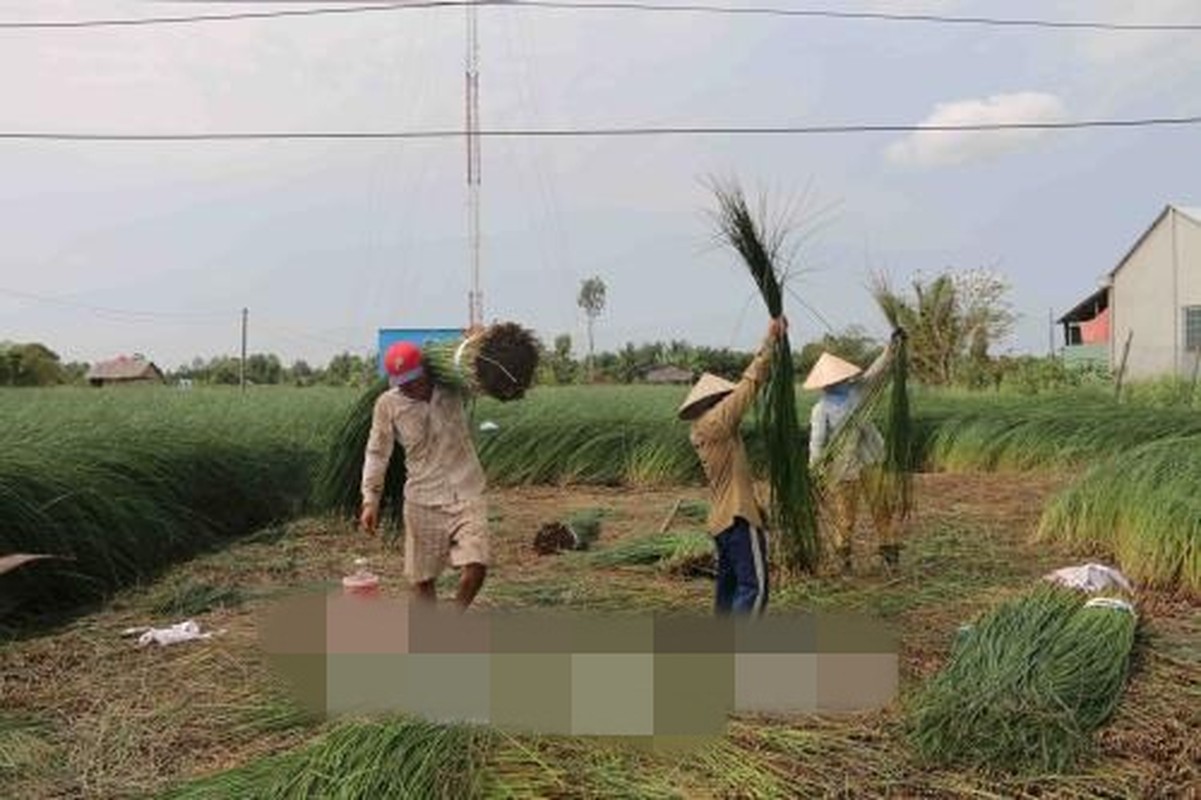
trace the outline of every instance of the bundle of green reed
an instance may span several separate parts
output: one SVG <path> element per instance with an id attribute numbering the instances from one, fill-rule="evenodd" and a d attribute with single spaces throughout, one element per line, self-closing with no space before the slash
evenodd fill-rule
<path id="1" fill-rule="evenodd" d="M 601 531 L 602 520 L 607 512 L 605 508 L 590 508 L 575 512 L 568 517 L 566 521 L 567 526 L 575 536 L 576 543 L 575 550 L 589 550 L 598 539 Z"/>
<path id="2" fill-rule="evenodd" d="M 163 796 L 180 800 L 239 797 L 287 800 L 306 798 L 424 798 L 452 800 L 485 796 L 483 767 L 497 740 L 489 728 L 456 724 L 439 724 L 415 718 L 396 717 L 377 720 L 353 720 L 342 723 L 301 749 L 267 757 L 245 766 L 208 776 L 168 790 Z"/>
<path id="3" fill-rule="evenodd" d="M 1115 598 L 1088 598 L 1083 592 L 1048 584 L 1000 605 L 971 626 L 957 643 L 945 668 L 907 703 L 909 735 L 920 756 L 935 764 L 968 766 L 992 772 L 1025 773 L 1069 770 L 1091 749 L 1093 733 L 1113 715 L 1125 684 L 1138 621 L 1128 602 Z"/>
<path id="4" fill-rule="evenodd" d="M 361 507 L 361 479 L 366 447 L 372 424 L 375 405 L 382 393 L 389 390 L 388 381 L 381 379 L 363 391 L 332 436 L 324 459 L 317 473 L 314 485 L 314 499 L 318 507 L 327 512 L 356 517 Z M 402 524 L 404 483 L 406 478 L 404 449 L 395 445 L 386 474 L 381 508 L 397 528 Z"/>
<path id="5" fill-rule="evenodd" d="M 484 394 L 503 402 L 520 399 L 533 382 L 539 359 L 539 342 L 532 332 L 514 323 L 499 323 L 460 339 L 426 343 L 423 349 L 424 361 L 435 383 L 453 386 L 467 392 Z"/>
<path id="6" fill-rule="evenodd" d="M 627 539 L 607 548 L 595 551 L 587 556 L 587 561 L 590 565 L 600 567 L 657 566 L 668 571 L 672 564 L 705 554 L 712 555 L 714 549 L 712 537 L 702 531 L 689 530 L 685 531 L 673 531 Z"/>
<path id="7" fill-rule="evenodd" d="M 555 521 L 542 525 L 536 534 L 532 548 L 540 555 L 549 555 L 567 551 L 588 551 L 599 537 L 602 517 L 607 513 L 604 508 L 591 508 L 575 512 L 562 521 Z"/>
<path id="8" fill-rule="evenodd" d="M 779 533 L 783 568 L 791 572 L 814 572 L 820 559 L 815 491 L 804 450 L 798 445 L 801 439 L 796 407 L 794 368 L 791 347 L 786 333 L 777 340 L 771 355 L 771 374 L 760 402 L 760 422 L 767 453 L 771 492 L 771 525 Z M 751 212 L 741 188 L 734 184 L 725 185 L 715 184 L 713 188 L 718 202 L 717 224 L 719 236 L 740 254 L 755 282 L 772 318 L 783 315 L 782 285 L 785 277 L 781 262 L 788 226 L 768 223 L 763 206 L 757 216 Z"/>
<path id="9" fill-rule="evenodd" d="M 888 405 L 882 430 L 885 448 L 882 466 L 882 499 L 890 508 L 902 521 L 908 517 L 912 509 L 912 478 L 915 432 L 909 404 L 908 373 L 910 356 L 908 336 L 904 332 L 899 304 L 883 276 L 877 278 L 873 294 L 890 327 L 902 335 L 891 338 L 890 346 L 892 353 L 884 379 L 890 387 Z"/>

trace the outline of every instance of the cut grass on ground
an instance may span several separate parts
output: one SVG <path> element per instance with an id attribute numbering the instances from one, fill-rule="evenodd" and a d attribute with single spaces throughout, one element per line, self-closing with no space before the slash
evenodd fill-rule
<path id="1" fill-rule="evenodd" d="M 0 797 L 151 796 L 227 774 L 299 759 L 339 725 L 308 718 L 290 701 L 257 647 L 256 616 L 279 593 L 306 587 L 333 587 L 357 554 L 368 555 L 389 593 L 403 587 L 398 545 L 358 536 L 348 524 L 306 520 L 173 569 L 160 584 L 121 593 L 106 609 L 46 636 L 6 644 L 0 665 L 0 718 L 33 721 L 6 751 L 41 768 L 0 769 Z M 736 718 L 718 746 L 681 758 L 628 750 L 586 739 L 499 736 L 479 776 L 482 796 L 626 797 L 879 797 L 1180 797 L 1201 778 L 1195 732 L 1201 725 L 1201 637 L 1194 605 L 1153 592 L 1140 599 L 1151 638 L 1115 719 L 1099 732 L 1097 758 L 1070 775 L 1009 778 L 926 768 L 911 759 L 896 710 L 842 717 L 782 719 Z M 956 628 L 1008 594 L 1074 559 L 1051 546 L 1027 543 L 1042 503 L 1058 482 L 1020 477 L 932 475 L 918 478 L 918 506 L 899 575 L 887 576 L 868 560 L 872 540 L 865 520 L 860 532 L 858 574 L 850 578 L 823 575 L 776 589 L 772 607 L 861 611 L 889 621 L 901 634 L 901 677 L 904 692 L 943 666 Z M 479 600 L 491 607 L 553 606 L 608 611 L 710 609 L 712 582 L 678 577 L 652 567 L 598 568 L 584 554 L 539 558 L 528 548 L 540 522 L 586 508 L 611 508 L 596 553 L 656 530 L 682 492 L 540 488 L 499 491 L 493 495 L 496 564 Z M 122 629 L 156 621 L 154 608 L 173 585 L 236 588 L 244 602 L 217 605 L 197 615 L 202 626 L 229 632 L 208 642 L 142 650 L 118 635 Z M 677 520 L 673 534 L 694 529 L 688 520 Z"/>

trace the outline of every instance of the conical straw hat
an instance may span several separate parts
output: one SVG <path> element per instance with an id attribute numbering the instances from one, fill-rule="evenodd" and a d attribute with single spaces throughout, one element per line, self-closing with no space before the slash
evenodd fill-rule
<path id="1" fill-rule="evenodd" d="M 804 389 L 819 389 L 839 383 L 858 376 L 863 372 L 860 368 L 827 352 L 823 352 L 807 377 L 803 385 Z"/>
<path id="2" fill-rule="evenodd" d="M 736 384 L 710 373 L 703 373 L 679 408 L 678 413 L 681 418 L 686 418 L 686 413 L 695 405 L 709 398 L 730 393 L 736 388 Z"/>

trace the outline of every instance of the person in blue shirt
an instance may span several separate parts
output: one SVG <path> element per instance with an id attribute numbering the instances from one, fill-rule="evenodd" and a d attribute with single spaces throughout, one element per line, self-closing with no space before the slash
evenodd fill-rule
<path id="1" fill-rule="evenodd" d="M 821 396 L 812 408 L 810 422 L 809 461 L 828 490 L 832 505 L 834 550 L 845 573 L 852 569 L 852 539 L 859 506 L 865 498 L 869 504 L 877 537 L 879 554 L 889 570 L 899 565 L 898 521 L 887 503 L 881 502 L 879 465 L 884 455 L 884 441 L 878 429 L 866 418 L 855 421 L 857 429 L 835 439 L 873 384 L 885 379 L 903 331 L 898 328 L 879 357 L 866 370 L 824 351 L 805 380 L 802 388 L 821 391 Z M 839 446 L 836 450 L 830 449 L 836 440 Z"/>

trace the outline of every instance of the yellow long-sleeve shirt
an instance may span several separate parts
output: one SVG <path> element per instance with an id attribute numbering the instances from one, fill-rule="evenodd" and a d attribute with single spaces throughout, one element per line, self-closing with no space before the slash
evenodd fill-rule
<path id="1" fill-rule="evenodd" d="M 764 528 L 763 515 L 756 497 L 745 447 L 739 432 L 742 418 L 769 375 L 771 349 L 774 342 L 769 338 L 764 342 L 732 392 L 691 423 L 690 440 L 700 459 L 710 488 L 711 503 L 707 526 L 710 533 L 715 536 L 730 527 L 736 517 L 741 517 L 757 528 Z"/>

